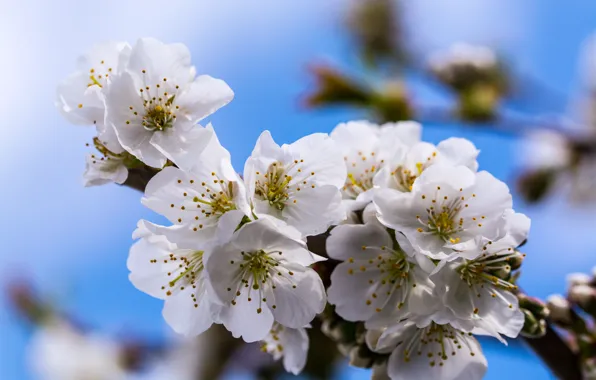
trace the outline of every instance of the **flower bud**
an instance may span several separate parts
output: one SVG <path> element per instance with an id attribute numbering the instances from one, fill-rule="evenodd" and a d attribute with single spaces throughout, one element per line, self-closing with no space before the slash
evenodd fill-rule
<path id="1" fill-rule="evenodd" d="M 458 114 L 464 121 L 477 122 L 483 122 L 493 120 L 495 117 L 500 98 L 500 94 L 498 92 L 493 86 L 484 84 L 479 84 L 460 93 L 458 108 Z"/>
<path id="2" fill-rule="evenodd" d="M 570 303 L 562 296 L 557 294 L 555 295 L 551 295 L 547 300 L 547 306 L 549 310 L 550 314 L 550 319 L 555 323 L 563 327 L 567 327 L 573 325 L 573 319 L 571 307 Z"/>
<path id="3" fill-rule="evenodd" d="M 533 338 L 538 338 L 544 336 L 546 332 L 547 325 L 545 319 L 537 319 L 529 310 L 525 309 L 520 309 L 524 313 L 525 319 L 524 325 L 522 329 L 521 334 L 526 337 Z"/>
<path id="4" fill-rule="evenodd" d="M 413 111 L 410 105 L 405 85 L 402 81 L 389 82 L 382 91 L 374 96 L 372 106 L 379 119 L 385 122 L 394 122 L 407 120 L 411 120 L 413 117 Z"/>
<path id="5" fill-rule="evenodd" d="M 572 273 L 568 275 L 567 274 L 566 280 L 569 287 L 573 287 L 577 285 L 588 285 L 590 284 L 592 280 L 591 276 L 588 275 L 583 273 Z"/>
<path id="6" fill-rule="evenodd" d="M 509 258 L 508 261 L 512 271 L 514 271 L 520 268 L 522 264 L 525 257 L 525 254 L 522 253 L 518 251 L 515 251 L 515 256 Z"/>
<path id="7" fill-rule="evenodd" d="M 369 104 L 371 95 L 370 90 L 361 84 L 354 81 L 350 78 L 336 70 L 326 66 L 319 65 L 314 66 L 310 69 L 316 80 L 316 90 L 307 97 L 306 104 L 309 107 L 317 107 L 331 105 L 350 105 L 365 106 Z"/>
<path id="8" fill-rule="evenodd" d="M 519 304 L 519 308 L 526 309 L 538 319 L 543 319 L 549 317 L 549 310 L 546 304 L 541 300 L 537 298 L 528 296 L 520 293 L 518 296 Z"/>
<path id="9" fill-rule="evenodd" d="M 592 316 L 596 316 L 596 289 L 595 289 L 588 285 L 578 285 L 570 288 L 568 293 L 569 300 L 577 305 Z"/>
<path id="10" fill-rule="evenodd" d="M 525 172 L 517 179 L 517 188 L 527 202 L 534 203 L 540 201 L 549 193 L 553 186 L 557 177 L 558 171 L 548 168 L 544 168 L 542 169 L 538 169 Z"/>

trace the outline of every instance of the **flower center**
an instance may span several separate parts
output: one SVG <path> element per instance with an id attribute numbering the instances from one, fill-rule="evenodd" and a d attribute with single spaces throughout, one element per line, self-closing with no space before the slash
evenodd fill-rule
<path id="1" fill-rule="evenodd" d="M 511 271 L 510 261 L 516 258 L 519 254 L 512 249 L 508 249 L 502 254 L 484 254 L 474 260 L 468 260 L 455 269 L 460 274 L 460 278 L 464 281 L 471 287 L 478 285 L 482 287 L 486 284 L 508 291 L 513 291 L 517 289 L 517 286 L 507 280 Z"/>
<path id="2" fill-rule="evenodd" d="M 176 263 L 175 269 L 167 273 L 169 281 L 160 288 L 165 291 L 167 296 L 171 296 L 174 292 L 183 290 L 189 286 L 196 288 L 198 279 L 204 268 L 203 261 L 203 251 L 192 251 L 188 250 L 182 255 L 174 253 L 170 253 L 168 258 L 163 259 L 163 264 Z M 198 307 L 198 302 L 193 292 L 191 298 L 195 307 Z M 154 264 L 161 263 L 161 259 L 150 259 L 150 263 Z"/>
<path id="3" fill-rule="evenodd" d="M 468 343 L 466 335 L 472 334 L 462 332 L 455 329 L 449 325 L 439 325 L 433 322 L 427 327 L 422 329 L 418 329 L 410 338 L 401 344 L 405 344 L 405 348 L 403 352 L 403 361 L 410 362 L 413 356 L 427 356 L 429 367 L 443 366 L 450 356 L 455 356 L 458 350 L 460 350 L 465 346 L 470 353 L 471 357 L 476 355 Z"/>
<path id="4" fill-rule="evenodd" d="M 367 306 L 374 307 L 378 313 L 386 306 L 386 302 L 394 291 L 400 291 L 401 295 L 399 299 L 399 304 L 390 306 L 397 306 L 398 309 L 402 308 L 407 301 L 410 288 L 409 284 L 411 277 L 411 271 L 415 265 L 407 260 L 403 251 L 399 248 L 396 250 L 390 249 L 384 246 L 378 247 L 366 246 L 362 246 L 363 251 L 373 249 L 383 251 L 374 259 L 370 259 L 367 263 L 362 260 L 357 261 L 349 257 L 348 262 L 356 264 L 356 268 L 348 268 L 348 274 L 352 275 L 357 271 L 365 272 L 369 269 L 378 269 L 380 273 L 378 277 L 369 279 L 369 283 L 373 288 L 374 292 L 370 293 L 365 301 Z M 413 287 L 417 286 L 413 283 Z"/>
<path id="5" fill-rule="evenodd" d="M 148 101 L 150 102 L 145 101 L 145 115 L 143 118 L 142 125 L 148 130 L 154 131 L 155 130 L 162 131 L 173 126 L 175 116 L 171 110 L 169 105 L 171 105 L 170 99 L 173 100 L 174 96 L 172 96 L 164 105 L 158 104 L 152 106 L 153 100 Z"/>
<path id="6" fill-rule="evenodd" d="M 394 179 L 398 189 L 405 192 L 409 192 L 412 190 L 414 182 L 418 178 L 425 168 L 424 163 L 420 162 L 416 162 L 416 172 L 412 172 L 412 171 L 402 166 L 400 166 L 391 173 Z"/>
<path id="7" fill-rule="evenodd" d="M 429 211 L 428 225 L 429 231 L 441 237 L 446 240 L 451 234 L 455 232 L 454 228 L 455 224 L 453 220 L 453 215 L 452 210 L 446 210 L 441 212 L 437 214 L 432 210 Z"/>
<path id="8" fill-rule="evenodd" d="M 236 298 L 242 296 L 244 291 L 248 302 L 257 301 L 257 307 L 256 312 L 260 314 L 262 311 L 262 304 L 267 302 L 265 295 L 265 287 L 269 285 L 271 289 L 276 289 L 276 285 L 270 282 L 274 276 L 278 276 L 280 280 L 292 284 L 292 289 L 297 288 L 292 278 L 294 273 L 281 265 L 279 260 L 273 257 L 273 255 L 283 256 L 283 251 L 273 251 L 267 252 L 263 250 L 259 250 L 252 252 L 241 251 L 242 261 L 238 264 L 234 260 L 230 261 L 231 265 L 238 265 L 238 272 L 237 277 L 239 280 L 234 298 L 231 302 L 232 306 L 236 305 Z M 227 288 L 228 293 L 235 290 L 231 288 Z M 271 308 L 276 309 L 276 305 L 272 303 Z"/>
<path id="9" fill-rule="evenodd" d="M 214 191 L 210 188 L 206 187 L 206 183 L 201 184 L 205 188 L 205 192 L 201 193 L 200 196 L 195 196 L 192 201 L 198 203 L 196 208 L 202 208 L 202 212 L 207 217 L 214 216 L 220 216 L 229 211 L 236 209 L 236 205 L 234 202 L 234 182 L 227 182 L 227 186 L 225 181 L 217 178 L 216 173 L 212 172 L 212 176 L 216 178 L 213 181 L 215 185 L 219 184 L 220 188 L 219 191 Z M 201 205 L 209 206 L 207 208 L 201 206 Z"/>
<path id="10" fill-rule="evenodd" d="M 348 173 L 346 181 L 342 190 L 350 198 L 355 199 L 361 193 L 373 188 L 373 178 L 384 162 L 384 160 L 378 160 L 374 151 L 367 155 L 365 152 L 359 151 L 356 156 L 351 157 L 345 156 L 344 160 L 348 169 Z"/>
<path id="11" fill-rule="evenodd" d="M 293 177 L 286 174 L 286 170 L 281 162 L 274 162 L 269 166 L 267 171 L 264 175 L 264 180 L 256 180 L 255 195 L 262 200 L 268 201 L 269 205 L 280 211 L 284 209 L 289 197 L 288 186 Z"/>

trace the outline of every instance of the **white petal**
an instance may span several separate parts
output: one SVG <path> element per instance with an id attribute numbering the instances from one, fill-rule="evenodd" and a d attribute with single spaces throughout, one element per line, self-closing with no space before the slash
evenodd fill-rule
<path id="1" fill-rule="evenodd" d="M 306 186 L 300 191 L 295 193 L 282 212 L 282 217 L 287 223 L 296 228 L 306 236 L 316 235 L 325 232 L 332 225 L 336 225 L 345 219 L 346 215 L 345 211 L 342 205 L 341 193 L 336 187 L 329 185 L 325 185 L 312 188 Z"/>
<path id="2" fill-rule="evenodd" d="M 306 250 L 304 241 L 294 240 L 295 234 L 288 236 L 284 234 L 284 230 L 280 230 L 279 225 L 266 218 L 263 218 L 244 225 L 238 232 L 235 240 L 238 246 L 246 251 L 254 251 L 263 250 L 266 252 L 281 250 L 282 251 L 289 251 Z"/>
<path id="3" fill-rule="evenodd" d="M 229 103 L 233 99 L 234 94 L 230 87 L 222 80 L 213 78 L 207 75 L 201 75 L 194 80 L 176 100 L 176 104 L 180 107 L 180 111 L 190 122 L 195 123 L 210 115 L 220 108 Z"/>
<path id="4" fill-rule="evenodd" d="M 378 256 L 381 246 L 392 248 L 392 240 L 388 233 L 382 228 L 374 224 L 368 224 L 366 225 L 342 225 L 334 228 L 326 242 L 328 255 L 334 259 L 343 260 L 347 260 L 351 258 L 358 260 L 365 260 L 374 259 Z M 379 249 L 363 249 L 363 246 L 368 247 L 375 247 Z"/>
<path id="5" fill-rule="evenodd" d="M 127 68 L 130 71 L 138 75 L 143 74 L 145 83 L 149 85 L 155 85 L 162 82 L 163 78 L 167 78 L 170 83 L 185 86 L 192 80 L 191 75 L 191 62 L 190 53 L 184 44 L 167 44 L 152 38 L 142 38 L 137 41 L 132 50 Z M 141 72 L 145 69 L 145 73 Z"/>
<path id="6" fill-rule="evenodd" d="M 368 281 L 378 281 L 382 276 L 379 269 L 370 266 L 366 266 L 367 261 L 359 261 L 352 263 L 345 262 L 336 266 L 331 275 L 331 284 L 328 290 L 329 303 L 336 306 L 335 310 L 338 315 L 349 321 L 365 321 L 371 318 L 375 313 L 375 308 L 378 306 L 366 301 L 372 302 L 373 298 L 371 295 L 374 291 Z M 365 272 L 358 269 L 362 266 L 366 267 Z"/>
<path id="7" fill-rule="evenodd" d="M 285 370 L 297 376 L 303 369 L 306 363 L 309 345 L 309 338 L 306 329 L 302 328 L 295 329 L 285 328 L 283 331 L 283 363 Z"/>
<path id="8" fill-rule="evenodd" d="M 195 300 L 191 296 L 195 289 L 189 286 L 179 293 L 167 298 L 164 305 L 163 314 L 164 318 L 173 330 L 178 333 L 188 337 L 194 337 L 204 332 L 213 324 L 212 307 L 213 307 L 205 290 L 194 292 Z"/>
<path id="9" fill-rule="evenodd" d="M 286 278 L 282 278 L 273 276 L 273 282 L 275 289 L 268 288 L 267 297 L 267 305 L 277 305 L 271 310 L 277 322 L 287 327 L 294 328 L 299 328 L 311 322 L 315 316 L 323 311 L 326 303 L 326 296 L 323 284 L 319 276 L 314 270 L 295 264 L 285 264 L 284 267 L 294 274 L 290 276 L 290 282 Z"/>
<path id="10" fill-rule="evenodd" d="M 446 160 L 450 164 L 455 166 L 460 165 L 466 166 L 473 171 L 477 171 L 478 167 L 477 157 L 480 151 L 475 147 L 473 143 L 466 139 L 460 138 L 449 138 L 439 143 L 437 147 L 440 153 L 442 159 Z"/>
<path id="11" fill-rule="evenodd" d="M 315 133 L 304 137 L 289 145 L 284 145 L 286 152 L 286 158 L 290 160 L 305 160 L 301 166 L 302 170 L 307 173 L 316 173 L 311 177 L 311 181 L 319 185 L 331 185 L 337 188 L 343 186 L 347 175 L 342 155 L 337 143 L 326 134 L 320 133 Z"/>
<path id="12" fill-rule="evenodd" d="M 79 125 L 86 125 L 103 124 L 104 120 L 104 112 L 105 108 L 103 100 L 103 95 L 100 87 L 96 85 L 89 86 L 89 74 L 86 72 L 76 72 L 70 76 L 58 86 L 57 93 L 56 106 L 65 118 L 71 123 Z"/>
<path id="13" fill-rule="evenodd" d="M 199 126 L 193 126 L 190 122 L 188 125 L 189 129 L 185 130 L 185 126 L 178 122 L 175 127 L 154 133 L 151 139 L 151 144 L 161 152 L 165 156 L 177 165 L 181 169 L 185 171 L 191 171 L 193 167 L 198 164 L 201 154 L 213 137 L 213 131 Z"/>
<path id="14" fill-rule="evenodd" d="M 414 183 L 412 191 L 414 193 L 424 192 L 422 190 L 436 184 L 446 185 L 454 189 L 467 188 L 473 185 L 478 181 L 476 175 L 471 170 L 464 166 L 449 166 L 436 164 L 426 169 Z"/>
<path id="15" fill-rule="evenodd" d="M 108 157 L 98 157 L 94 155 L 89 155 L 86 159 L 86 169 L 83 176 L 85 186 L 94 186 L 114 182 L 120 184 L 124 183 L 128 176 L 128 169 L 123 164 L 121 160 Z"/>
<path id="16" fill-rule="evenodd" d="M 174 272 L 180 263 L 169 260 L 164 264 L 164 259 L 168 259 L 173 247 L 163 236 L 151 242 L 145 238 L 138 241 L 131 247 L 129 256 L 127 262 L 127 266 L 130 272 L 129 279 L 136 288 L 154 297 L 162 299 L 166 299 L 166 292 L 162 287 L 168 287 L 169 280 L 167 274 L 169 272 Z M 156 263 L 151 261 L 156 259 Z"/>
<path id="17" fill-rule="evenodd" d="M 108 41 L 93 46 L 91 49 L 79 58 L 77 63 L 79 70 L 87 74 L 87 75 L 94 74 L 98 80 L 104 79 L 106 74 L 110 75 L 114 75 L 118 73 L 120 68 L 120 64 L 126 62 L 130 53 L 131 46 L 126 42 L 112 41 Z M 91 69 L 93 69 L 93 73 L 91 73 Z M 98 77 L 102 75 L 102 79 Z"/>
<path id="18" fill-rule="evenodd" d="M 380 126 L 380 137 L 381 143 L 387 145 L 391 150 L 391 146 L 395 147 L 399 143 L 408 146 L 412 146 L 421 140 L 422 130 L 422 126 L 420 123 L 413 121 L 401 121 L 403 122 L 391 123 L 386 123 Z"/>
<path id="19" fill-rule="evenodd" d="M 220 318 L 225 327 L 231 332 L 234 337 L 242 337 L 245 342 L 253 342 L 261 340 L 268 334 L 272 327 L 274 319 L 272 314 L 266 304 L 262 304 L 260 313 L 257 312 L 258 304 L 255 300 L 249 302 L 246 296 L 239 296 L 236 300 L 236 305 L 230 305 L 223 308 L 220 314 Z"/>

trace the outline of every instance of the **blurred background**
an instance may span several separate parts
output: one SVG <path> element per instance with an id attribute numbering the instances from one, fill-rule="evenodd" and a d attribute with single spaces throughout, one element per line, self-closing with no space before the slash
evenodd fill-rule
<path id="1" fill-rule="evenodd" d="M 0 156 L 0 228 L 3 245 L 0 254 L 0 379 L 39 379 L 34 370 L 39 349 L 32 349 L 40 333 L 14 303 L 31 312 L 33 301 L 48 305 L 83 331 L 125 343 L 133 360 L 146 351 L 155 356 L 154 365 L 143 366 L 142 379 L 192 379 L 192 375 L 170 371 L 195 368 L 200 351 L 211 350 L 210 346 L 179 341 L 164 324 L 161 314 L 162 302 L 136 290 L 128 280 L 126 260 L 133 230 L 140 217 L 159 222 L 158 217 L 140 205 L 140 192 L 115 185 L 83 188 L 81 177 L 94 130 L 68 124 L 54 107 L 56 85 L 75 69 L 76 57 L 96 43 L 108 40 L 133 41 L 146 36 L 189 45 L 197 71 L 224 79 L 236 93 L 234 101 L 210 118 L 223 145 L 232 153 L 234 167 L 239 171 L 262 130 L 269 129 L 278 143 L 288 143 L 312 132 L 330 132 L 339 122 L 363 118 L 392 118 L 370 104 L 327 98 L 323 91 L 331 74 L 353 79 L 403 100 L 416 119 L 424 121 L 424 140 L 435 143 L 452 136 L 468 137 L 481 151 L 480 166 L 511 186 L 516 209 L 532 218 L 530 241 L 522 248 L 527 255 L 520 283 L 527 294 L 545 299 L 551 293 L 565 293 L 569 272 L 590 272 L 596 261 L 594 186 L 596 166 L 581 157 L 582 164 L 565 173 L 567 155 L 578 156 L 558 137 L 589 135 L 590 107 L 596 62 L 586 43 L 596 28 L 596 2 L 575 0 L 557 4 L 530 0 L 466 0 L 401 2 L 391 9 L 397 25 L 391 45 L 400 54 L 388 58 L 368 46 L 360 25 L 354 23 L 355 6 L 366 1 L 331 0 L 273 1 L 201 1 L 105 0 L 101 2 L 23 0 L 16 2 L 3 1 L 0 22 L 1 121 Z M 508 84 L 478 109 L 476 103 L 464 107 L 462 94 L 428 70 L 427 59 L 459 42 L 487 46 L 501 59 Z M 506 347 L 493 340 L 481 341 L 489 363 L 488 379 L 552 379 L 553 375 L 520 339 Z M 240 349 L 225 370 L 226 379 L 253 379 L 254 353 Z M 332 379 L 370 379 L 369 370 L 348 367 L 346 362 L 338 359 Z M 560 136 L 542 143 L 532 136 L 539 129 L 555 129 Z M 382 11 L 373 22 L 373 29 L 384 25 Z M 458 103 L 459 114 L 449 111 Z"/>

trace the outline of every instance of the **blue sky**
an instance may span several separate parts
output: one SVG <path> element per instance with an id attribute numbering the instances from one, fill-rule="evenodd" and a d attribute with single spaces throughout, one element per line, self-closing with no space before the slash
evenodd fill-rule
<path id="1" fill-rule="evenodd" d="M 223 144 L 232 152 L 234 166 L 240 170 L 261 131 L 268 128 L 278 142 L 290 142 L 308 133 L 331 130 L 338 122 L 366 116 L 353 110 L 304 111 L 299 99 L 312 84 L 305 67 L 311 62 L 326 62 L 359 71 L 358 62 L 341 26 L 347 0 L 284 2 L 270 0 L 201 2 L 169 0 L 167 8 L 155 0 L 105 1 L 94 3 L 71 0 L 23 0 L 6 6 L 0 17 L 0 50 L 4 52 L 0 65 L 2 89 L 0 96 L 1 131 L 0 148 L 1 201 L 0 224 L 4 245 L 0 253 L 0 285 L 20 276 L 32 279 L 38 287 L 82 320 L 109 333 L 144 335 L 159 339 L 164 330 L 160 312 L 162 303 L 135 290 L 127 280 L 126 259 L 133 229 L 139 218 L 158 219 L 141 206 L 137 192 L 115 186 L 85 189 L 80 185 L 87 143 L 92 137 L 92 130 L 68 125 L 53 108 L 55 85 L 75 67 L 76 56 L 94 43 L 110 39 L 133 40 L 143 36 L 153 36 L 169 42 L 183 42 L 190 46 L 198 72 L 225 79 L 237 94 L 235 100 L 210 118 Z M 506 54 L 517 70 L 542 79 L 551 87 L 566 95 L 578 88 L 578 54 L 582 41 L 596 29 L 596 3 L 579 0 L 549 5 L 538 1 L 492 0 L 488 1 L 460 0 L 445 2 L 420 0 L 407 6 L 409 39 L 422 54 L 460 40 L 490 44 Z M 529 292 L 541 297 L 564 290 L 566 273 L 590 270 L 595 263 L 592 249 L 596 242 L 593 219 L 594 207 L 572 207 L 560 196 L 539 207 L 526 207 L 518 198 L 515 205 L 533 219 L 530 243 L 525 247 L 528 257 L 523 269 L 522 286 Z M 488 133 L 455 126 L 432 126 L 425 129 L 424 138 L 434 142 L 453 135 L 468 137 L 481 149 L 480 166 L 511 184 L 523 154 L 517 141 Z M 28 379 L 24 351 L 29 333 L 2 304 L 0 308 L 0 379 Z M 489 378 L 523 379 L 531 374 L 535 380 L 551 378 L 537 360 L 520 345 L 506 348 L 492 341 L 483 345 L 489 360 Z M 437 101 L 443 98 L 418 84 L 412 91 L 419 101 Z M 344 370 L 341 379 L 367 379 L 361 370 Z M 544 111 L 563 112 L 568 104 L 560 103 Z"/>

